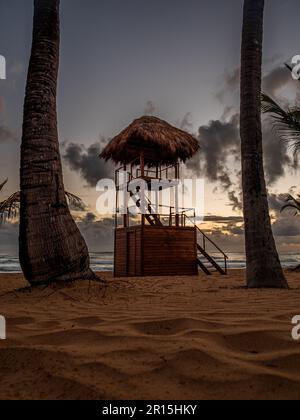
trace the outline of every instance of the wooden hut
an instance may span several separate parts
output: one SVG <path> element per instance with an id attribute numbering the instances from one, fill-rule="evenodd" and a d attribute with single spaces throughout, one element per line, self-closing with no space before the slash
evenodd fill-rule
<path id="1" fill-rule="evenodd" d="M 226 254 L 193 223 L 187 223 L 187 212 L 194 209 L 180 209 L 175 205 L 167 209 L 162 205 L 154 211 L 153 204 L 147 199 L 147 207 L 137 222 L 136 216 L 133 221 L 127 213 L 120 218 L 116 213 L 114 268 L 115 277 L 179 275 L 197 275 L 199 266 L 208 276 L 216 269 L 220 274 L 226 274 Z M 151 189 L 151 180 L 180 180 L 180 164 L 193 157 L 199 151 L 199 143 L 193 136 L 155 117 L 145 116 L 135 121 L 112 140 L 100 155 L 101 159 L 113 161 L 118 167 L 116 171 L 116 178 L 117 192 L 124 188 L 124 177 L 120 178 L 120 173 L 126 174 L 126 194 L 133 195 L 127 188 L 127 184 L 135 180 L 144 180 Z M 207 245 L 213 246 L 218 253 L 225 259 L 223 268 L 207 251 Z M 117 197 L 117 211 L 120 204 Z M 138 200 L 136 206 L 140 205 Z"/>

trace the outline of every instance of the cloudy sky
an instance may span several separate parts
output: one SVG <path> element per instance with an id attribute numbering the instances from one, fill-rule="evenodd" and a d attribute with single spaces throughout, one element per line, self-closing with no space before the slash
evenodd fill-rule
<path id="1" fill-rule="evenodd" d="M 112 246 L 112 224 L 110 220 L 100 221 L 95 211 L 97 195 L 95 185 L 99 179 L 110 174 L 112 168 L 98 161 L 98 154 L 108 140 L 129 124 L 133 119 L 146 113 L 156 115 L 197 135 L 201 144 L 201 153 L 186 166 L 186 173 L 204 177 L 206 186 L 205 227 L 228 250 L 240 250 L 243 239 L 240 193 L 239 128 L 239 68 L 242 15 L 242 0 L 151 0 L 61 0 L 61 58 L 58 105 L 60 138 L 64 167 L 66 189 L 81 196 L 87 205 L 87 214 L 75 215 L 92 250 L 110 250 Z M 0 80 L 0 180 L 7 177 L 9 181 L 2 195 L 3 199 L 18 189 L 19 154 L 25 84 L 31 43 L 33 0 L 0 0 L 0 53 L 7 59 L 7 80 Z M 300 3 L 295 0 L 266 0 L 264 56 L 264 90 L 285 105 L 294 104 L 297 96 L 298 83 L 293 81 L 283 64 L 300 53 L 298 26 Z M 268 122 L 264 121 L 265 166 L 276 239 L 281 250 L 298 250 L 300 246 L 300 219 L 280 214 L 281 203 L 277 195 L 291 190 L 298 192 L 298 173 L 292 158 Z M 16 249 L 17 225 L 8 225 L 0 230 L 0 250 Z"/>

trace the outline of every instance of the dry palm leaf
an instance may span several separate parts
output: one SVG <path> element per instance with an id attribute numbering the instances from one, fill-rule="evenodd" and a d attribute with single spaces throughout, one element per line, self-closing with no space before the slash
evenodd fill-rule
<path id="1" fill-rule="evenodd" d="M 263 113 L 271 115 L 274 121 L 276 127 L 282 139 L 290 144 L 296 154 L 300 149 L 300 108 L 292 108 L 285 110 L 269 96 L 265 94 L 262 94 L 262 109 Z"/>
<path id="2" fill-rule="evenodd" d="M 295 215 L 298 215 L 300 212 L 300 195 L 297 196 L 298 199 L 295 198 L 291 195 L 289 194 L 285 196 L 285 199 L 286 203 L 283 207 L 281 211 L 283 211 L 287 209 L 290 209 L 295 210 Z"/>
<path id="3" fill-rule="evenodd" d="M 0 225 L 6 221 L 16 218 L 18 216 L 20 204 L 20 192 L 16 192 L 7 199 L 0 203 Z M 73 194 L 68 192 L 65 192 L 69 207 L 76 211 L 83 211 L 86 209 L 85 205 L 81 199 Z"/>
<path id="4" fill-rule="evenodd" d="M 0 193 L 6 184 L 7 184 L 8 180 L 7 178 L 1 185 L 0 183 Z"/>

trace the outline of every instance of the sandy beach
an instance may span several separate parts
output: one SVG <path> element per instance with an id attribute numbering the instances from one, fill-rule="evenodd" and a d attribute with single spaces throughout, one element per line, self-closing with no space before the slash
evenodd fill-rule
<path id="1" fill-rule="evenodd" d="M 7 341 L 0 341 L 0 399 L 240 399 L 297 399 L 300 394 L 300 343 L 291 339 L 291 318 L 300 312 L 300 274 L 287 274 L 291 287 L 291 291 L 257 290 L 244 290 L 243 271 L 231 271 L 229 277 L 211 276 L 164 278 L 154 278 L 114 280 L 110 274 L 102 274 L 109 282 L 110 286 L 104 290 L 99 284 L 82 282 L 65 288 L 52 288 L 26 289 L 27 285 L 20 275 L 0 275 L 0 313 L 7 318 Z"/>

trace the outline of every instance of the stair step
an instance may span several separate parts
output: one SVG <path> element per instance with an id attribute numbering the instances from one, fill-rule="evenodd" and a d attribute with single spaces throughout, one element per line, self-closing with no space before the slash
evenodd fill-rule
<path id="1" fill-rule="evenodd" d="M 197 259 L 197 262 L 200 267 L 205 274 L 207 275 L 211 275 L 211 273 L 206 266 L 199 260 L 201 259 Z"/>
<path id="2" fill-rule="evenodd" d="M 226 273 L 214 259 L 198 244 L 197 245 L 198 250 L 206 259 L 220 274 L 225 275 L 226 275 Z M 202 262 L 201 260 L 201 264 L 204 265 Z"/>

